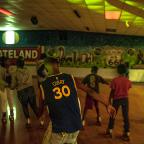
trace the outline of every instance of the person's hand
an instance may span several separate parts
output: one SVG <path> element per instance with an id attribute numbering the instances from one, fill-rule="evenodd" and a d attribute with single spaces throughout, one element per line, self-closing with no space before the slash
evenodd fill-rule
<path id="1" fill-rule="evenodd" d="M 107 112 L 109 113 L 110 117 L 114 117 L 113 118 L 116 116 L 116 112 L 115 108 L 111 105 L 109 104 L 107 107 Z"/>

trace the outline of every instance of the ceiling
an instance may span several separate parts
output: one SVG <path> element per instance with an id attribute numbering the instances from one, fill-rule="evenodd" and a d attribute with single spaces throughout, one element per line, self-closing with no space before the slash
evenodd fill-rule
<path id="1" fill-rule="evenodd" d="M 40 30 L 38 29 L 57 30 L 65 30 L 84 31 L 95 32 L 110 33 L 130 35 L 137 35 L 144 36 L 144 0 L 0 0 L 0 8 L 3 8 L 13 13 L 13 15 L 9 16 L 0 13 L 0 30 L 29 30 L 33 29 Z M 30 20 L 32 16 L 37 16 L 38 20 L 38 25 L 33 25 Z M 75 10 L 79 16 L 78 16 L 72 11 Z M 109 31 L 114 31 L 112 32 L 107 32 L 106 29 Z"/>

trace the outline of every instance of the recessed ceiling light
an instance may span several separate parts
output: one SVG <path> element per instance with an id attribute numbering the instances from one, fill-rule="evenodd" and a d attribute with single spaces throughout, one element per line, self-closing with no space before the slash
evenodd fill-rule
<path id="1" fill-rule="evenodd" d="M 106 11 L 105 14 L 105 19 L 114 20 L 118 20 L 120 17 L 120 13 L 121 15 L 120 11 Z"/>

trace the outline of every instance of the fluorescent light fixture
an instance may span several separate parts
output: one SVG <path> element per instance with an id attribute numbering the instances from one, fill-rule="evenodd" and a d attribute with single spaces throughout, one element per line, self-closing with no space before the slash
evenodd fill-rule
<path id="1" fill-rule="evenodd" d="M 88 5 L 97 5 L 104 2 L 102 1 L 104 0 L 85 0 L 85 3 Z"/>
<path id="2" fill-rule="evenodd" d="M 13 13 L 5 9 L 1 8 L 0 9 L 0 13 L 4 14 L 8 16 L 14 15 L 13 14 Z"/>
<path id="3" fill-rule="evenodd" d="M 5 44 L 14 44 L 15 42 L 15 32 L 13 31 L 6 31 L 5 35 L 6 33 L 5 38 Z"/>
<path id="4" fill-rule="evenodd" d="M 91 10 L 104 10 L 104 6 L 98 5 L 89 5 L 91 6 L 86 6 Z"/>
<path id="5" fill-rule="evenodd" d="M 83 2 L 85 0 L 69 0 L 67 1 L 75 4 L 79 4 Z"/>
<path id="6" fill-rule="evenodd" d="M 120 11 L 106 11 L 105 14 L 105 19 L 112 20 L 118 20 L 120 17 L 120 13 L 121 15 Z"/>

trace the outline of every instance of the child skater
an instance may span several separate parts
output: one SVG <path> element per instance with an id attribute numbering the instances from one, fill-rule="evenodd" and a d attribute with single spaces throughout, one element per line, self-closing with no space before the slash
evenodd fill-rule
<path id="1" fill-rule="evenodd" d="M 7 117 L 6 113 L 7 109 L 7 102 L 8 102 L 10 109 L 10 113 L 9 117 L 10 121 L 13 121 L 14 120 L 13 105 L 13 96 L 9 88 L 10 86 L 11 81 L 11 77 L 9 73 L 9 69 L 8 71 L 9 67 L 8 60 L 6 57 L 2 56 L 0 59 L 0 93 L 1 105 L 2 115 L 2 119 L 1 119 L 3 124 L 6 124 L 7 122 Z"/>
<path id="2" fill-rule="evenodd" d="M 112 104 L 113 106 L 116 110 L 116 112 L 118 111 L 119 107 L 122 107 L 122 111 L 124 122 L 124 129 L 122 137 L 123 140 L 128 141 L 130 140 L 130 132 L 129 115 L 129 104 L 128 95 L 128 91 L 131 87 L 131 83 L 128 79 L 126 75 L 127 73 L 127 66 L 126 68 L 125 64 L 122 64 L 118 65 L 117 69 L 119 76 L 113 79 L 111 83 L 111 84 L 110 103 L 112 100 Z M 115 118 L 110 117 L 108 127 L 106 134 L 112 138 L 112 131 L 114 127 Z"/>
<path id="3" fill-rule="evenodd" d="M 44 52 L 42 55 L 41 53 L 40 59 L 37 61 L 36 66 L 37 71 L 38 85 L 38 90 L 39 102 L 39 106 L 41 106 L 40 110 L 42 111 L 40 111 L 41 117 L 41 127 L 45 126 L 44 125 L 44 119 L 45 117 L 44 112 L 45 108 L 44 110 L 44 104 L 40 104 L 43 102 L 44 98 L 44 94 L 41 87 L 41 83 L 47 78 L 48 74 L 48 72 L 46 68 L 45 67 L 44 62 L 46 58 L 46 54 Z"/>
<path id="4" fill-rule="evenodd" d="M 108 85 L 108 82 L 104 80 L 101 76 L 97 75 L 98 69 L 96 66 L 93 66 L 91 69 L 91 74 L 87 75 L 83 80 L 83 84 L 87 85 L 88 87 L 93 89 L 94 90 L 96 91 L 94 92 L 100 93 L 99 87 L 99 83 L 106 84 Z M 83 118 L 82 117 L 83 123 L 83 127 L 85 124 L 85 119 L 88 109 L 92 109 L 94 103 L 94 105 L 96 110 L 97 116 L 97 125 L 99 125 L 100 127 L 101 123 L 101 118 L 99 109 L 99 105 L 98 101 L 94 99 L 90 96 L 87 94 L 85 105 L 84 109 Z"/>

